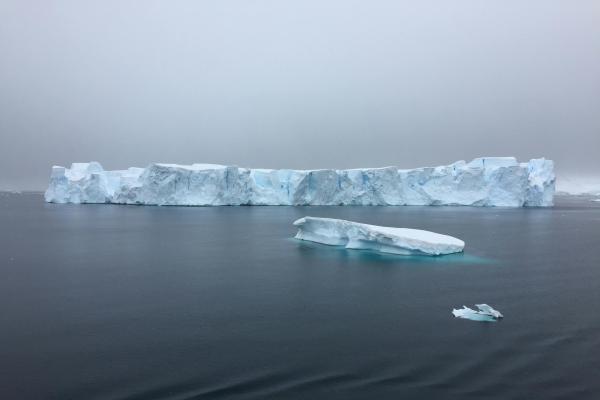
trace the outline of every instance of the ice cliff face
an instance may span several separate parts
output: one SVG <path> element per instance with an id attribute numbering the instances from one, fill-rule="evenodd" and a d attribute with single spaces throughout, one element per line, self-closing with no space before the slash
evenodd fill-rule
<path id="1" fill-rule="evenodd" d="M 96 162 L 72 164 L 70 169 L 57 166 L 53 167 L 49 186 L 45 194 L 45 201 L 59 203 L 98 203 L 205 206 L 230 205 L 454 205 L 519 207 L 524 206 L 552 206 L 555 179 L 552 160 L 534 159 L 526 163 L 519 163 L 512 157 L 476 158 L 468 163 L 462 161 L 446 166 L 420 168 L 407 170 L 394 167 L 339 170 L 292 170 L 252 169 L 210 164 L 177 165 L 173 164 L 152 164 L 145 168 L 130 168 L 126 170 L 106 171 Z"/>

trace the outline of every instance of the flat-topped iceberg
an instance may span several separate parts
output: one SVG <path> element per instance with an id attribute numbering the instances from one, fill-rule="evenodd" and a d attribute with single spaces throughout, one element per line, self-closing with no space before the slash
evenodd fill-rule
<path id="1" fill-rule="evenodd" d="M 59 203 L 105 203 L 151 205 L 213 206 L 222 205 L 458 205 L 481 206 L 552 206 L 555 180 L 552 160 L 534 159 L 526 163 L 519 163 L 512 157 L 476 158 L 468 163 L 462 161 L 446 166 L 406 169 L 392 167 L 339 170 L 329 169 L 314 170 L 264 169 L 253 169 L 211 164 L 178 165 L 174 164 L 152 164 L 145 168 L 130 168 L 126 170 L 105 171 L 98 162 L 72 164 L 70 168 L 53 166 L 49 186 L 45 194 L 45 201 Z"/>
<path id="2" fill-rule="evenodd" d="M 454 237 L 423 230 L 377 226 L 338 219 L 305 217 L 293 222 L 298 228 L 297 239 L 337 246 L 343 246 L 348 249 L 357 249 L 372 250 L 380 252 L 407 255 L 439 255 L 455 253 L 463 251 L 465 243 L 461 240 Z"/>

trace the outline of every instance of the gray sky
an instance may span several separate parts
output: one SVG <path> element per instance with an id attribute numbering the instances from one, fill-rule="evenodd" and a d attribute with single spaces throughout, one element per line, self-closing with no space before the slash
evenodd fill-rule
<path id="1" fill-rule="evenodd" d="M 67 165 L 74 161 L 98 160 L 109 169 L 144 166 L 153 161 L 182 163 L 209 162 L 253 167 L 336 168 L 395 165 L 406 167 L 443 164 L 484 155 L 513 155 L 523 160 L 543 156 L 556 160 L 558 174 L 600 174 L 600 1 L 537 0 L 501 1 L 298 0 L 282 1 L 102 1 L 0 0 L 0 189 L 45 189 L 52 164 Z"/>

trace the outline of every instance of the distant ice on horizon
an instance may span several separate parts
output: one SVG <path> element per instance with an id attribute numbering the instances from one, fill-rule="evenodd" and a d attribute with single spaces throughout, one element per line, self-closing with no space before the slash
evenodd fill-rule
<path id="1" fill-rule="evenodd" d="M 567 195 L 600 195 L 600 176 L 558 176 L 556 179 L 556 194 Z"/>

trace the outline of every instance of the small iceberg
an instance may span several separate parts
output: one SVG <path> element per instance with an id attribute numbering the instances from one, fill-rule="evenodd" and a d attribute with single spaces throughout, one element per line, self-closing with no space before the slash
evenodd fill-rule
<path id="1" fill-rule="evenodd" d="M 477 311 L 463 305 L 463 309 L 453 309 L 452 313 L 455 317 L 467 319 L 475 321 L 494 322 L 503 317 L 501 313 L 490 306 L 486 304 L 475 304 L 479 311 Z"/>
<path id="2" fill-rule="evenodd" d="M 299 230 L 295 238 L 329 245 L 343 246 L 348 249 L 356 249 L 371 250 L 386 253 L 405 255 L 441 255 L 462 252 L 465 245 L 463 241 L 454 237 L 423 230 L 377 226 L 338 219 L 309 217 L 308 216 L 293 222 Z"/>

